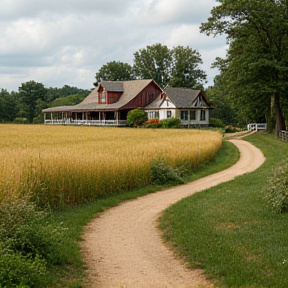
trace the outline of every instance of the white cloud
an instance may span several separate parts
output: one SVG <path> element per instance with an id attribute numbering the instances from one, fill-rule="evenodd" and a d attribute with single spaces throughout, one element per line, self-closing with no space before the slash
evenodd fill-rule
<path id="1" fill-rule="evenodd" d="M 216 5 L 215 0 L 82 0 L 2 0 L 0 14 L 0 87 L 16 91 L 23 82 L 34 80 L 50 87 L 61 87 L 65 85 L 72 85 L 82 88 L 90 89 L 96 72 L 103 65 L 111 61 L 120 61 L 133 64 L 133 53 L 149 45 L 160 43 L 171 47 L 181 45 L 190 47 L 199 51 L 203 60 L 206 73 L 211 75 L 210 64 L 220 54 L 225 50 L 225 39 L 222 37 L 212 38 L 199 33 L 199 27 L 201 23 L 206 21 L 213 6 Z"/>

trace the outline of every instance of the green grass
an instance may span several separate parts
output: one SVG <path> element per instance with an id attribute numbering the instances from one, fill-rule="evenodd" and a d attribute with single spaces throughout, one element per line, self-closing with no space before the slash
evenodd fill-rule
<path id="1" fill-rule="evenodd" d="M 282 142 L 272 135 L 262 133 L 244 138 L 261 149 L 266 157 L 266 161 L 260 168 L 253 172 L 239 177 L 231 181 L 192 196 L 177 203 L 166 210 L 161 220 L 161 226 L 164 232 L 164 237 L 189 264 L 193 268 L 198 267 L 202 268 L 207 276 L 215 281 L 217 287 L 288 287 L 288 214 L 276 214 L 263 198 L 262 190 L 267 178 L 271 176 L 275 167 L 288 153 L 288 143 Z"/>
<path id="2" fill-rule="evenodd" d="M 81 287 L 81 282 L 85 277 L 85 268 L 81 256 L 81 252 L 79 244 L 84 226 L 93 218 L 97 216 L 97 213 L 101 212 L 122 202 L 127 200 L 136 198 L 140 196 L 155 192 L 166 188 L 162 186 L 150 186 L 145 188 L 131 191 L 117 195 L 112 195 L 107 198 L 99 200 L 90 204 L 73 207 L 54 211 L 50 220 L 53 225 L 61 225 L 67 233 L 62 233 L 62 237 L 61 244 L 63 248 L 62 252 L 67 259 L 66 262 L 67 264 L 61 267 L 55 267 L 50 269 L 50 273 L 47 277 L 48 286 L 55 287 Z M 239 156 L 238 151 L 234 145 L 225 141 L 222 147 L 218 152 L 216 158 L 212 160 L 191 176 L 184 179 L 186 182 L 191 181 L 218 171 L 228 168 L 236 162 Z"/>

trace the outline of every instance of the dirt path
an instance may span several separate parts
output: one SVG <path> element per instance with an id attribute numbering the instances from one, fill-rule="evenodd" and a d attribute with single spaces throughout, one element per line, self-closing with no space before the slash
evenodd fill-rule
<path id="1" fill-rule="evenodd" d="M 239 175 L 255 170 L 263 163 L 265 159 L 261 151 L 249 143 L 243 140 L 230 140 L 240 150 L 241 156 L 239 161 L 228 169 L 184 185 L 169 189 L 126 202 L 103 213 L 86 227 L 82 246 L 85 260 L 88 267 L 87 287 L 112 288 L 120 287 L 135 288 L 165 288 L 213 287 L 213 284 L 206 280 L 200 270 L 188 270 L 181 260 L 177 259 L 169 249 L 162 242 L 160 232 L 157 228 L 157 220 L 162 211 L 172 204 L 189 195 L 230 180 Z"/>

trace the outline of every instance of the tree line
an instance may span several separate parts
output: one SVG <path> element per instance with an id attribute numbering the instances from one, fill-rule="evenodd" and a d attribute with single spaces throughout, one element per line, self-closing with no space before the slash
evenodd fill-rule
<path id="1" fill-rule="evenodd" d="M 33 80 L 28 82 L 22 83 L 17 92 L 13 92 L 9 93 L 6 89 L 0 89 L 0 123 L 43 123 L 43 118 L 42 109 L 50 107 L 69 105 L 74 105 L 82 101 L 91 91 L 65 85 L 61 88 L 45 88 L 42 83 L 38 83 Z"/>

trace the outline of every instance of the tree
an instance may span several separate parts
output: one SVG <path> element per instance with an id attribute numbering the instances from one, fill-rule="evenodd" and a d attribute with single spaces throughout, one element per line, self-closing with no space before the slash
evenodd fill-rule
<path id="1" fill-rule="evenodd" d="M 164 89 L 168 84 L 172 87 L 183 87 L 192 88 L 199 84 L 206 79 L 206 74 L 198 67 L 202 62 L 199 52 L 188 47 L 179 46 L 169 49 L 166 45 L 162 45 L 158 43 L 140 50 L 134 53 L 134 68 L 135 74 L 138 78 L 147 79 L 153 79 Z"/>
<path id="2" fill-rule="evenodd" d="M 238 109 L 244 107 L 250 107 L 251 114 L 259 113 L 261 109 L 268 122 L 272 119 L 271 114 L 275 114 L 276 122 L 276 129 L 277 133 L 286 128 L 281 109 L 281 104 L 286 97 L 286 93 L 288 86 L 288 58 L 286 52 L 288 48 L 288 1 L 256 0 L 218 0 L 221 4 L 213 8 L 211 12 L 211 16 L 206 23 L 201 24 L 200 30 L 208 35 L 226 34 L 230 45 L 227 56 L 227 64 L 221 72 L 226 81 L 229 86 L 229 93 L 234 101 L 238 101 Z"/>
<path id="3" fill-rule="evenodd" d="M 22 103 L 23 103 L 24 107 L 24 108 L 27 113 L 28 122 L 31 123 L 33 122 L 33 118 L 37 116 L 37 106 L 39 103 L 39 101 L 44 101 L 46 100 L 47 90 L 42 83 L 38 83 L 32 80 L 32 81 L 27 82 L 21 84 L 21 87 L 19 87 L 19 98 Z"/>
<path id="4" fill-rule="evenodd" d="M 75 105 L 79 103 L 85 99 L 86 98 L 78 95 L 69 95 L 69 96 L 57 98 L 50 103 L 49 107 L 66 106 L 71 105 Z"/>
<path id="5" fill-rule="evenodd" d="M 110 81 L 120 81 L 131 80 L 135 79 L 133 72 L 132 66 L 127 63 L 123 63 L 119 61 L 118 62 L 114 61 L 110 62 L 106 63 L 108 64 L 102 66 L 96 74 L 95 76 L 96 80 L 100 82 L 101 80 Z"/>
<path id="6" fill-rule="evenodd" d="M 172 55 L 173 59 L 171 79 L 169 85 L 173 87 L 198 88 L 199 84 L 200 84 L 206 79 L 206 75 L 203 70 L 200 69 L 199 64 L 203 63 L 199 52 L 188 47 L 178 46 L 172 49 Z"/>
<path id="7" fill-rule="evenodd" d="M 11 93 L 11 94 L 6 90 L 5 89 L 1 89 L 0 92 L 0 122 L 13 122 L 14 118 L 15 119 L 17 112 L 17 103 L 15 95 L 15 93 Z"/>
<path id="8" fill-rule="evenodd" d="M 142 79 L 153 79 L 157 83 L 163 88 L 170 82 L 171 73 L 172 53 L 166 45 L 162 45 L 160 43 L 148 46 L 134 53 L 134 72 L 136 76 Z"/>

